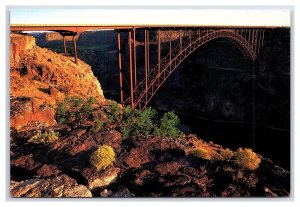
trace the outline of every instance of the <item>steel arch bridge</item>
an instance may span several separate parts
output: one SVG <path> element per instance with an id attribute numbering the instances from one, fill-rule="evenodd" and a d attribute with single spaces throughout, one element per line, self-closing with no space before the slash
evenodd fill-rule
<path id="1" fill-rule="evenodd" d="M 257 57 L 261 48 L 264 44 L 265 30 L 271 28 L 275 28 L 266 26 L 262 27 L 248 27 L 242 26 L 238 27 L 228 26 L 208 26 L 160 25 L 70 25 L 11 25 L 10 32 L 39 31 L 54 31 L 60 33 L 63 37 L 65 56 L 66 54 L 66 43 L 65 36 L 73 36 L 74 54 L 74 59 L 76 64 L 78 64 L 77 50 L 76 43 L 78 35 L 82 32 L 89 30 L 115 30 L 118 34 L 118 54 L 120 93 L 120 100 L 122 105 L 129 105 L 134 109 L 143 110 L 149 103 L 155 94 L 166 80 L 181 63 L 193 52 L 204 44 L 218 38 L 224 38 L 234 43 L 239 50 L 241 51 L 245 58 L 254 61 Z M 124 88 L 123 83 L 128 79 L 124 72 L 124 59 L 122 52 L 125 48 L 121 48 L 121 33 L 128 32 L 128 58 L 125 63 L 129 62 L 129 93 Z M 169 52 L 161 59 L 162 50 L 161 45 L 161 32 L 179 33 L 176 39 L 169 39 Z M 137 68 L 137 45 L 144 45 L 144 55 L 145 59 L 143 68 L 144 72 L 143 78 L 138 77 Z M 150 43 L 151 44 L 157 45 L 157 58 L 151 63 L 154 67 L 150 68 Z M 144 32 L 144 39 L 143 43 L 136 41 L 136 32 Z M 156 32 L 156 39 L 149 41 L 149 30 Z"/>
<path id="2" fill-rule="evenodd" d="M 150 101 L 162 85 L 180 64 L 192 53 L 197 49 L 206 43 L 218 38 L 224 38 L 234 43 L 244 56 L 247 59 L 254 61 L 263 45 L 265 29 L 223 29 L 217 28 L 215 29 L 201 29 L 180 31 L 179 37 L 177 41 L 175 40 L 169 42 L 169 50 L 168 54 L 161 58 L 161 43 L 160 30 L 157 31 L 157 38 L 156 42 L 158 50 L 157 63 L 155 67 L 149 69 L 149 32 L 145 30 L 144 40 L 145 56 L 145 70 L 144 77 L 141 81 L 137 81 L 136 54 L 136 45 L 135 30 L 129 32 L 128 38 L 129 54 L 129 64 L 130 94 L 124 99 L 123 83 L 122 82 L 123 76 L 121 59 L 120 38 L 120 33 L 118 33 L 119 59 L 120 81 L 120 92 L 122 105 L 131 105 L 131 107 L 143 111 Z"/>

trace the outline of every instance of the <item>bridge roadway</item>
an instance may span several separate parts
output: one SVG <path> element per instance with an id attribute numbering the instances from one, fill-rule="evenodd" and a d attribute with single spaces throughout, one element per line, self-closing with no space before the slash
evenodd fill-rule
<path id="1" fill-rule="evenodd" d="M 120 83 L 120 100 L 123 105 L 130 104 L 132 108 L 143 110 L 147 105 L 151 99 L 164 82 L 186 57 L 202 45 L 217 38 L 223 38 L 233 42 L 246 58 L 254 61 L 263 45 L 265 36 L 265 30 L 277 27 L 259 26 L 213 26 L 191 25 L 56 25 L 46 25 L 12 24 L 10 27 L 11 32 L 42 31 L 51 31 L 60 33 L 63 37 L 64 47 L 64 51 L 66 55 L 66 43 L 65 36 L 73 36 L 75 63 L 78 64 L 76 41 L 78 34 L 85 31 L 108 30 L 115 30 L 118 34 L 117 38 L 118 48 L 118 55 Z M 121 44 L 121 33 L 128 32 L 128 37 L 129 65 L 130 93 L 125 97 L 123 85 L 124 75 L 123 60 Z M 144 79 L 138 81 L 137 72 L 136 41 L 136 31 L 144 31 L 144 70 Z M 178 40 L 169 40 L 169 52 L 166 56 L 161 58 L 161 31 L 165 30 L 176 30 L 179 34 Z M 149 48 L 149 31 L 157 31 L 157 65 L 150 69 Z"/>

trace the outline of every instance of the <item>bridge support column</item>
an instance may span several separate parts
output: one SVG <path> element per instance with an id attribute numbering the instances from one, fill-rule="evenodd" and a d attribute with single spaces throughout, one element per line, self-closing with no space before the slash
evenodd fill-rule
<path id="1" fill-rule="evenodd" d="M 121 49 L 121 35 L 119 31 L 118 34 L 118 57 L 119 69 L 119 73 L 120 89 L 120 101 L 122 105 L 124 105 L 123 90 L 123 78 L 122 65 L 122 61 L 121 56 L 122 58 Z"/>
<path id="2" fill-rule="evenodd" d="M 170 38 L 169 47 L 169 62 L 170 70 L 171 72 L 171 67 L 172 53 L 172 43 Z"/>
<path id="3" fill-rule="evenodd" d="M 133 86 L 133 76 L 132 59 L 132 31 L 129 31 L 128 33 L 128 37 L 129 53 L 129 58 L 130 80 L 130 97 L 131 107 L 134 108 L 134 103 Z"/>
<path id="4" fill-rule="evenodd" d="M 148 68 L 149 56 L 148 52 L 149 44 L 148 35 L 148 31 L 146 30 L 144 30 L 144 49 L 145 65 L 145 90 L 148 91 Z M 146 91 L 146 103 L 148 100 L 148 94 Z"/>
<path id="5" fill-rule="evenodd" d="M 137 30 L 133 29 L 133 57 L 134 65 L 133 63 L 134 67 L 134 86 L 138 85 L 137 84 L 137 72 L 136 57 L 136 31 Z"/>
<path id="6" fill-rule="evenodd" d="M 182 50 L 182 30 L 180 30 L 180 35 L 179 33 L 180 39 L 180 50 Z"/>
<path id="7" fill-rule="evenodd" d="M 75 64 L 79 65 L 78 64 L 77 50 L 76 41 L 76 35 L 74 35 L 73 38 L 74 50 Z"/>
<path id="8" fill-rule="evenodd" d="M 65 35 L 63 35 L 63 39 L 64 49 L 64 55 L 68 54 L 67 53 L 66 48 L 66 40 Z"/>
<path id="9" fill-rule="evenodd" d="M 158 52 L 157 50 L 158 54 L 158 75 L 160 78 L 161 65 L 160 61 L 161 63 L 161 43 L 160 34 L 160 30 L 158 30 L 158 37 L 157 35 L 158 41 Z M 158 78 L 158 83 L 160 83 L 159 79 Z"/>
<path id="10" fill-rule="evenodd" d="M 252 72 L 251 70 L 252 76 L 252 147 L 255 151 L 255 144 L 256 128 L 256 80 L 255 65 L 255 61 L 252 61 Z"/>

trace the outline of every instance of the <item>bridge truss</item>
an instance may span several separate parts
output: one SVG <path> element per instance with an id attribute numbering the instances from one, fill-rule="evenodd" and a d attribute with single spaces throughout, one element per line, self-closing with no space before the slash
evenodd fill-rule
<path id="1" fill-rule="evenodd" d="M 169 51 L 165 56 L 161 58 L 162 50 L 161 34 L 163 30 L 157 30 L 156 33 L 157 57 L 155 61 L 157 61 L 154 67 L 150 68 L 149 47 L 149 30 L 144 28 L 144 68 L 143 66 L 144 76 L 140 81 L 137 75 L 137 59 L 136 55 L 137 51 L 136 30 L 134 29 L 128 31 L 129 74 L 130 90 L 126 95 L 123 87 L 124 73 L 122 66 L 121 32 L 118 30 L 118 56 L 119 64 L 120 86 L 120 97 L 122 105 L 131 105 L 131 107 L 140 110 L 144 110 L 158 90 L 178 66 L 192 53 L 198 48 L 208 42 L 218 38 L 223 38 L 233 42 L 242 53 L 246 59 L 255 60 L 260 50 L 264 43 L 264 37 L 265 29 L 261 28 L 233 28 L 218 28 L 212 29 L 203 28 L 199 29 L 181 29 L 176 33 L 180 33 L 176 39 L 169 38 Z M 168 31 L 172 33 L 173 31 Z"/>

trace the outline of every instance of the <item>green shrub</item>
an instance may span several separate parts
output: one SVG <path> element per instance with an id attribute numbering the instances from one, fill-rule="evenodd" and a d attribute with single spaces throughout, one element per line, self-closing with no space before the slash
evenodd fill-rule
<path id="1" fill-rule="evenodd" d="M 117 102 L 113 102 L 109 107 L 107 115 L 108 120 L 111 122 L 118 121 L 120 120 L 121 112 L 121 108 L 118 104 Z"/>
<path id="2" fill-rule="evenodd" d="M 142 134 L 147 136 L 148 135 L 153 134 L 156 125 L 154 124 L 157 112 L 153 109 L 151 107 L 147 108 L 143 111 L 142 112 L 134 110 L 127 106 L 124 109 L 123 115 L 123 119 L 122 134 L 124 138 L 128 138 L 129 136 L 133 136 Z"/>
<path id="3" fill-rule="evenodd" d="M 96 133 L 100 132 L 103 127 L 103 122 L 99 120 L 96 120 L 92 128 L 92 130 L 95 134 Z"/>
<path id="4" fill-rule="evenodd" d="M 40 144 L 43 143 L 50 143 L 55 141 L 58 140 L 59 133 L 58 132 L 54 132 L 52 129 L 51 131 L 43 133 L 40 132 L 42 131 L 38 131 L 36 135 L 32 136 L 28 141 L 30 143 Z"/>
<path id="5" fill-rule="evenodd" d="M 177 115 L 173 112 L 166 112 L 160 120 L 160 127 L 155 129 L 155 134 L 159 136 L 166 137 L 170 137 L 177 138 L 179 135 L 180 130 L 176 127 L 179 125 L 180 121 Z"/>
<path id="6" fill-rule="evenodd" d="M 133 134 L 135 135 L 142 134 L 148 136 L 146 135 L 152 134 L 155 126 L 154 121 L 155 118 L 157 113 L 155 110 L 150 107 L 148 109 L 147 107 L 144 111 L 137 113 L 135 122 Z"/>
<path id="7" fill-rule="evenodd" d="M 96 103 L 97 99 L 94 97 L 90 97 L 87 101 L 87 103 L 91 105 Z"/>
<path id="8" fill-rule="evenodd" d="M 98 149 L 94 152 L 93 152 L 90 158 L 90 163 L 98 170 L 102 170 L 113 164 L 113 163 L 115 159 L 115 154 L 113 148 L 107 145 L 105 145 L 98 147 Z"/>
<path id="9" fill-rule="evenodd" d="M 82 98 L 76 97 L 66 97 L 64 101 L 58 103 L 58 108 L 57 106 L 55 117 L 59 124 L 71 124 L 78 125 L 94 118 L 94 115 L 92 105 L 95 101 L 94 98 L 90 98 L 86 101 L 85 102 Z"/>
<path id="10" fill-rule="evenodd" d="M 244 148 L 246 149 L 240 148 L 235 152 L 234 156 L 236 159 L 238 164 L 243 168 L 251 170 L 254 170 L 258 168 L 261 161 L 261 159 L 256 153 L 251 150 L 253 149 Z"/>
<path id="11" fill-rule="evenodd" d="M 163 137 L 171 137 L 175 138 L 179 137 L 179 130 L 177 127 L 180 121 L 178 117 L 175 113 L 171 112 L 166 112 L 160 120 L 159 127 L 156 123 L 158 122 L 157 118 L 157 114 L 156 110 L 155 110 L 150 107 L 141 112 L 133 109 L 129 106 L 124 107 L 123 116 L 122 134 L 124 138 L 128 138 L 130 136 L 134 136 L 142 134 L 147 136 L 148 135 L 155 135 Z"/>

